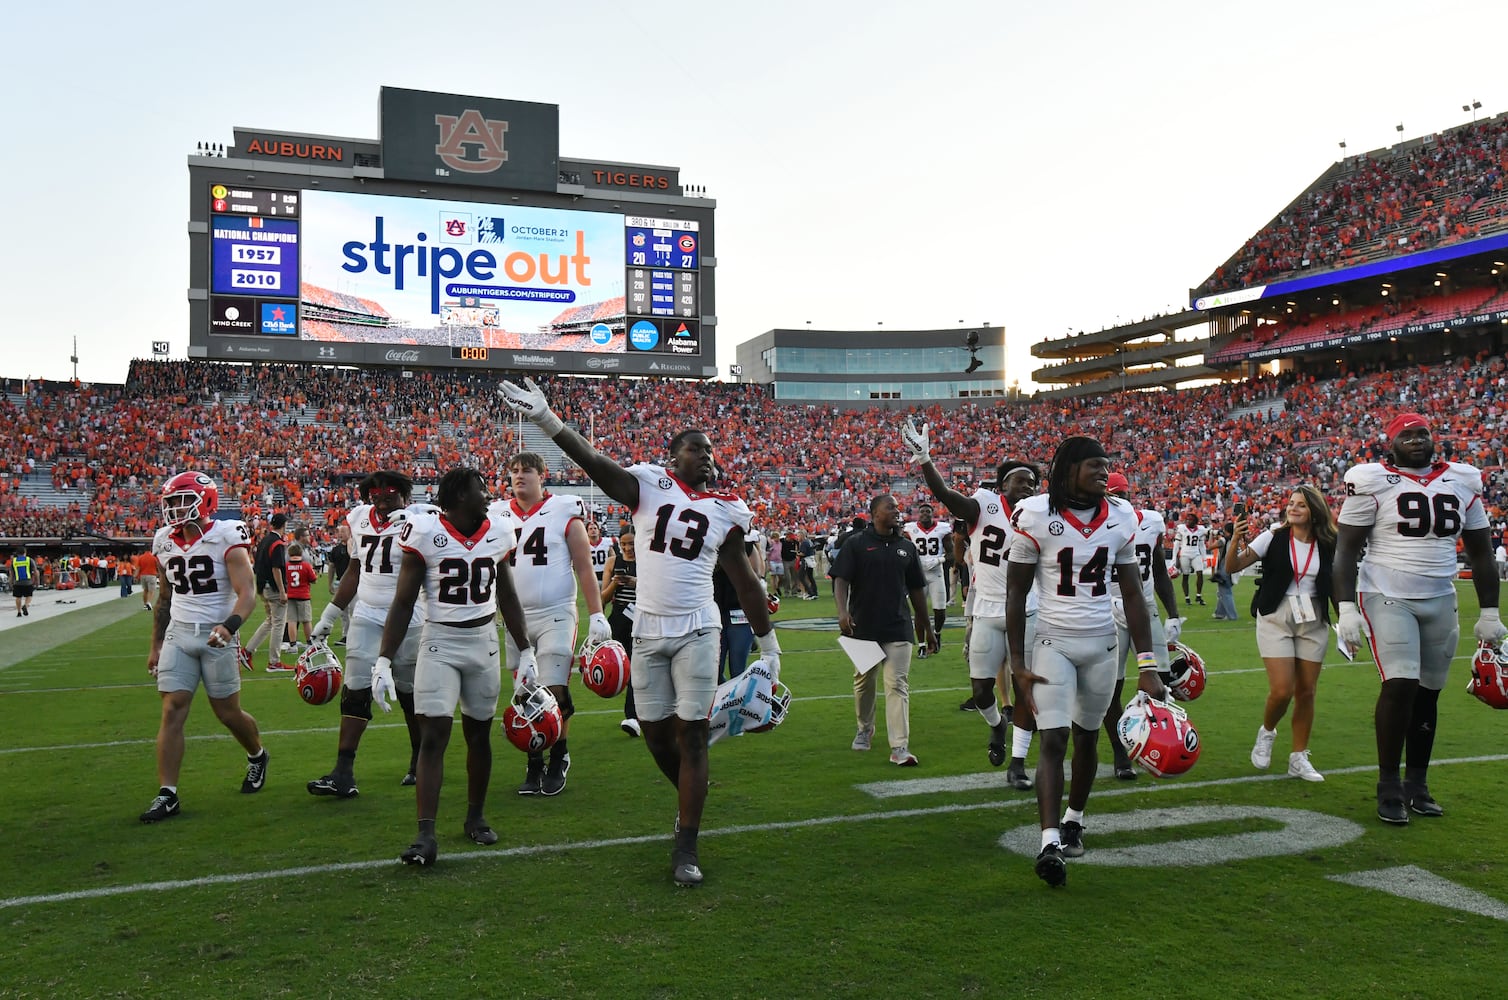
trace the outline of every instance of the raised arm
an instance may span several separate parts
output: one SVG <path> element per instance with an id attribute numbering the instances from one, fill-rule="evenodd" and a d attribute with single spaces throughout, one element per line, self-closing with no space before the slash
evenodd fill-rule
<path id="1" fill-rule="evenodd" d="M 930 457 L 930 439 L 928 425 L 924 423 L 919 426 L 908 418 L 902 425 L 901 434 L 903 443 L 910 453 L 912 460 L 918 463 L 929 491 L 956 517 L 964 519 L 971 526 L 978 522 L 979 507 L 976 501 L 951 488 L 945 483 Z"/>
<path id="2" fill-rule="evenodd" d="M 562 451 L 574 460 L 607 495 L 633 510 L 638 507 L 639 493 L 638 482 L 628 470 L 599 452 L 579 434 L 568 427 L 550 407 L 542 391 L 531 378 L 526 377 L 522 387 L 504 379 L 499 393 L 509 408 L 533 422 L 560 447 Z"/>

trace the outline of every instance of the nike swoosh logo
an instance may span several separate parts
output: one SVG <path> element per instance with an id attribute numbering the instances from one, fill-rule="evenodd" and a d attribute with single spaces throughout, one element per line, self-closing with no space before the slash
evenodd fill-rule
<path id="1" fill-rule="evenodd" d="M 484 541 L 491 542 L 497 540 L 493 537 L 487 537 Z"/>

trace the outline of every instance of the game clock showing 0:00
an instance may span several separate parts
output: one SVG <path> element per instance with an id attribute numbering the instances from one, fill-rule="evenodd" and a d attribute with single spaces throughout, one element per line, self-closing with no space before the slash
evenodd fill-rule
<path id="1" fill-rule="evenodd" d="M 484 346 L 451 346 L 450 355 L 452 361 L 463 361 L 486 362 L 489 358 L 489 348 Z"/>

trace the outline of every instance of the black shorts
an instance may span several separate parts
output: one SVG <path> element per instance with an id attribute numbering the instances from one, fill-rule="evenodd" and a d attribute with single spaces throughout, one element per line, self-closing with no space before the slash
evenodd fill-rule
<path id="1" fill-rule="evenodd" d="M 33 596 L 34 590 L 34 584 L 30 583 L 15 583 L 13 586 L 13 595 L 17 598 L 29 598 Z"/>

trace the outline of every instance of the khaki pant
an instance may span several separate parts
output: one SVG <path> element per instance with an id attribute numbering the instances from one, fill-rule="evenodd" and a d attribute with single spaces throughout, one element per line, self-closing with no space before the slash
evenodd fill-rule
<path id="1" fill-rule="evenodd" d="M 264 605 L 267 612 L 267 617 L 256 630 L 247 646 L 249 652 L 254 654 L 271 634 L 268 658 L 268 664 L 272 665 L 279 661 L 285 634 L 285 626 L 287 619 L 287 600 L 281 597 L 275 587 L 270 587 L 263 590 Z"/>
<path id="2" fill-rule="evenodd" d="M 909 670 L 914 644 L 909 641 L 881 643 L 885 656 L 884 661 L 862 675 L 854 674 L 854 689 L 857 724 L 860 729 L 873 733 L 875 724 L 877 677 L 883 671 L 886 699 L 887 741 L 892 749 L 909 746 Z"/>

